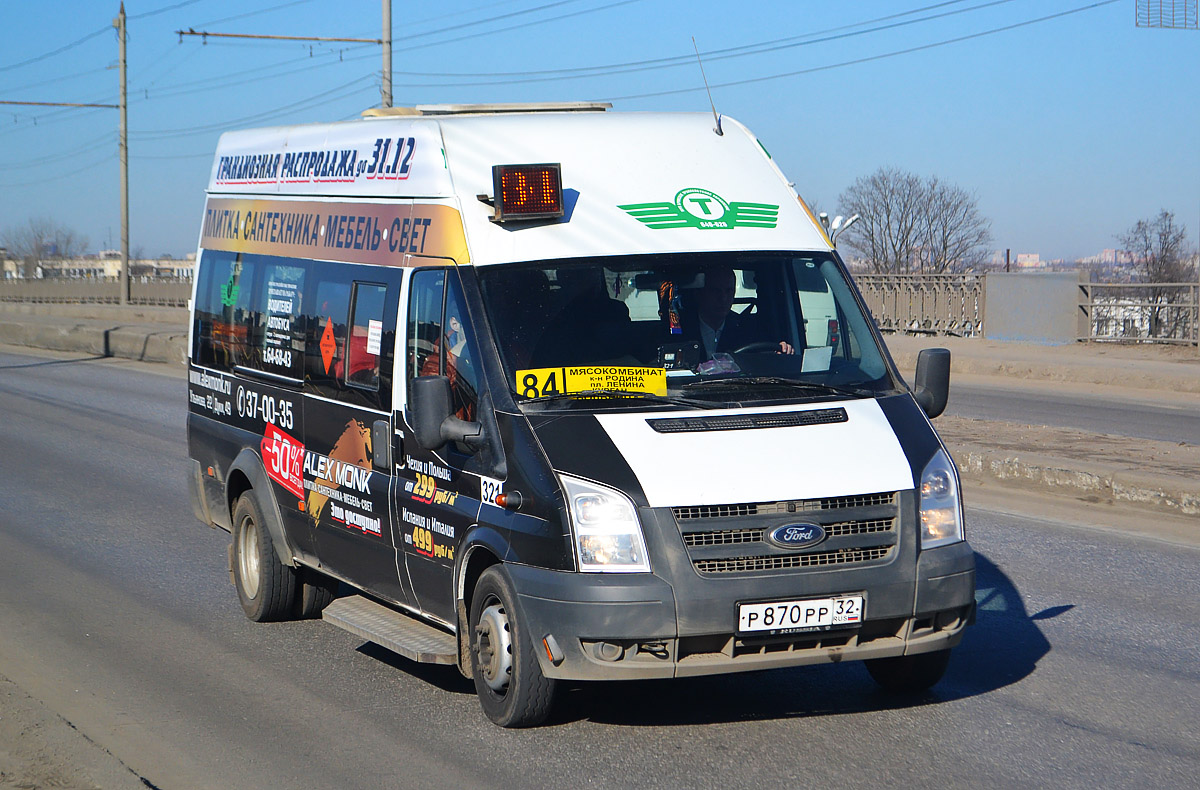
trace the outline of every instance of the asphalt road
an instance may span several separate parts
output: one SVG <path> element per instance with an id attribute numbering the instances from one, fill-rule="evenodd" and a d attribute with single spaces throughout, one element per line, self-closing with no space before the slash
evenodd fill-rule
<path id="1" fill-rule="evenodd" d="M 1200 548 L 1043 523 L 981 510 L 968 511 L 969 536 L 978 553 L 980 612 L 942 684 L 921 699 L 882 696 L 859 665 L 839 665 L 708 679 L 583 687 L 568 692 L 548 727 L 506 732 L 485 721 L 468 683 L 452 669 L 413 665 L 318 621 L 257 626 L 244 619 L 227 575 L 224 534 L 197 524 L 185 493 L 184 380 L 116 361 L 64 363 L 0 353 L 0 671 L 155 787 L 620 787 L 927 786 L 1184 787 L 1200 777 Z"/>
<path id="2" fill-rule="evenodd" d="M 1059 382 L 1022 382 L 1008 387 L 997 377 L 957 376 L 952 378 L 946 413 L 967 418 L 995 420 L 1068 428 L 1091 432 L 1200 445 L 1200 398 L 1168 392 L 1125 390 Z"/>

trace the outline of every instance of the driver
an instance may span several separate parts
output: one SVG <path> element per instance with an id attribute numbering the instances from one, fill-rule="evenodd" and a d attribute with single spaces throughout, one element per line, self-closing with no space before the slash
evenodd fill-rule
<path id="1" fill-rule="evenodd" d="M 705 358 L 711 359 L 714 353 L 734 351 L 748 344 L 760 341 L 746 317 L 732 311 L 736 286 L 736 279 L 733 269 L 728 267 L 719 267 L 705 270 L 703 287 L 697 292 L 697 322 L 698 337 L 690 338 L 700 340 L 704 349 Z M 779 341 L 776 354 L 794 354 L 794 347 L 785 341 Z"/>

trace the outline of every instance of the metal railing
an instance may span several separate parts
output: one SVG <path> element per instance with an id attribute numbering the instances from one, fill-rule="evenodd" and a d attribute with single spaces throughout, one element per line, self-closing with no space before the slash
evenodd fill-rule
<path id="1" fill-rule="evenodd" d="M 1081 295 L 1080 307 L 1088 318 L 1089 333 L 1085 340 L 1200 345 L 1200 283 L 1131 284 L 1086 283 L 1080 285 Z"/>
<path id="2" fill-rule="evenodd" d="M 120 278 L 31 278 L 0 280 L 0 302 L 75 304 L 118 304 L 120 300 Z M 146 306 L 185 307 L 191 295 L 192 281 L 188 278 L 154 278 L 132 277 L 130 282 L 129 304 Z"/>
<path id="3" fill-rule="evenodd" d="M 853 277 L 881 330 L 888 332 L 905 332 L 975 336 L 982 334 L 984 319 L 984 274 L 861 274 Z"/>

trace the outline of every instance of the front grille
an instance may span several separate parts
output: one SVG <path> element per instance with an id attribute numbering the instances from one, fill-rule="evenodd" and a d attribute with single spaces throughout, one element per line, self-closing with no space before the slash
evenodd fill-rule
<path id="1" fill-rule="evenodd" d="M 892 552 L 894 546 L 879 546 L 873 547 L 798 554 L 732 558 L 694 561 L 694 565 L 700 573 L 715 574 L 772 571 L 796 568 L 823 567 L 862 563 L 884 559 Z"/>
<path id="2" fill-rule="evenodd" d="M 884 492 L 863 495 L 760 503 L 744 503 L 679 507 L 671 508 L 696 572 L 706 575 L 777 572 L 793 569 L 822 568 L 886 562 L 892 558 L 900 543 L 900 519 L 899 492 Z M 789 549 L 770 542 L 768 536 L 777 527 L 799 522 L 818 523 L 827 534 L 824 542 L 808 549 Z"/>
<path id="3" fill-rule="evenodd" d="M 739 529 L 708 532 L 689 532 L 683 534 L 685 544 L 690 547 L 696 546 L 726 545 L 759 542 L 764 540 L 766 529 Z M 890 531 L 894 529 L 894 518 L 857 521 L 850 521 L 824 525 L 827 537 L 834 537 Z"/>
<path id="4" fill-rule="evenodd" d="M 673 513 L 677 520 L 688 519 L 740 517 L 756 515 L 758 511 L 758 505 L 752 504 L 744 504 L 742 505 L 725 505 L 682 507 L 673 508 Z"/>
<path id="5" fill-rule="evenodd" d="M 896 492 L 803 500 L 788 500 L 776 502 L 762 503 L 692 506 L 671 508 L 676 520 L 737 517 L 805 512 L 836 510 L 851 508 L 896 505 Z"/>

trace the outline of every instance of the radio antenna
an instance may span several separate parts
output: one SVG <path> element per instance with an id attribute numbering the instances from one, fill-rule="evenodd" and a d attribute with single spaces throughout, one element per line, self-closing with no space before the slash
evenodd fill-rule
<path id="1" fill-rule="evenodd" d="M 702 62 L 694 36 L 692 36 L 693 45 L 697 55 L 697 59 L 708 96 L 716 124 L 713 130 L 718 136 L 723 136 L 723 132 L 721 124 L 721 117 L 717 112 L 712 97 L 711 90 L 708 84 L 704 71 Z"/>

